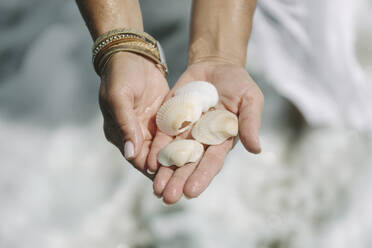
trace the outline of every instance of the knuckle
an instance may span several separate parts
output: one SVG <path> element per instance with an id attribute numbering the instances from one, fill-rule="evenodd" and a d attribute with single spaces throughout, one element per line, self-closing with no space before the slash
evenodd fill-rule
<path id="1" fill-rule="evenodd" d="M 244 99 L 246 102 L 248 106 L 253 106 L 259 104 L 257 105 L 263 106 L 264 102 L 264 96 L 262 92 L 259 88 L 255 88 L 257 89 L 253 90 L 247 94 L 245 95 Z"/>
<path id="2" fill-rule="evenodd" d="M 134 132 L 134 128 L 127 123 L 123 122 L 119 122 L 121 123 L 118 123 L 118 127 L 121 133 L 125 138 L 126 136 L 129 130 L 129 132 Z"/>

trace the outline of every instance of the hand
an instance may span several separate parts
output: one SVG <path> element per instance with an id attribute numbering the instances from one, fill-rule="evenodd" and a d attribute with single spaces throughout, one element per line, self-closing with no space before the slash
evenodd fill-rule
<path id="1" fill-rule="evenodd" d="M 114 144 L 127 159 L 130 160 L 134 167 L 150 178 L 154 177 L 147 172 L 146 161 L 156 129 L 155 118 L 157 112 L 169 90 L 166 79 L 152 61 L 133 53 L 121 52 L 114 54 L 109 61 L 102 76 L 99 99 L 100 105 L 104 120 L 104 132 L 107 140 Z"/>
<path id="2" fill-rule="evenodd" d="M 217 108 L 224 108 L 238 115 L 239 123 L 239 136 L 245 148 L 252 153 L 259 153 L 261 150 L 259 142 L 259 131 L 261 123 L 261 112 L 263 107 L 264 99 L 263 94 L 244 68 L 240 66 L 218 61 L 204 61 L 190 65 L 180 78 L 174 87 L 169 93 L 166 99 L 172 96 L 173 92 L 178 88 L 192 81 L 199 80 L 207 81 L 213 83 L 219 92 L 220 100 Z M 158 171 L 154 180 L 154 193 L 159 196 L 163 196 L 163 201 L 169 204 L 177 202 L 183 194 L 189 198 L 197 197 L 200 193 L 204 191 L 212 180 L 222 168 L 225 158 L 227 154 L 233 146 L 233 139 L 230 139 L 219 145 L 207 147 L 204 155 L 198 163 L 191 163 L 179 168 L 161 167 L 158 169 L 157 157 L 159 150 L 174 139 L 158 130 L 150 151 L 148 162 L 149 169 L 153 171 Z M 189 134 L 185 133 L 175 139 L 186 138 Z"/>

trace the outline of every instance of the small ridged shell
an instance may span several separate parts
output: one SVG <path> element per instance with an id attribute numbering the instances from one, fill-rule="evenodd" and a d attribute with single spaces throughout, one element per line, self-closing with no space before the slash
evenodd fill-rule
<path id="1" fill-rule="evenodd" d="M 217 109 L 209 112 L 205 113 L 195 125 L 192 130 L 192 134 L 193 138 L 200 142 L 204 144 L 211 145 L 216 145 L 220 144 L 230 137 L 235 137 L 238 133 L 238 120 L 236 116 L 232 113 L 226 110 Z"/>
<path id="2" fill-rule="evenodd" d="M 184 165 L 188 163 L 196 162 L 200 159 L 204 152 L 204 148 L 202 144 L 194 140 L 178 140 L 169 144 L 161 150 L 158 155 L 158 160 L 161 165 L 166 166 L 170 166 L 174 165 L 179 167 Z"/>
<path id="3" fill-rule="evenodd" d="M 157 113 L 156 120 L 157 127 L 163 132 L 169 135 L 174 136 L 183 132 L 190 128 L 200 117 L 202 112 L 201 107 L 200 100 L 197 94 L 183 94 L 171 98 L 163 104 Z"/>
<path id="4" fill-rule="evenodd" d="M 214 85 L 208 82 L 202 81 L 193 81 L 187 84 L 186 84 L 175 91 L 175 96 L 183 94 L 192 93 L 197 93 L 201 96 L 202 110 L 203 112 L 207 111 L 209 108 L 213 107 L 217 104 L 219 99 L 218 92 Z"/>

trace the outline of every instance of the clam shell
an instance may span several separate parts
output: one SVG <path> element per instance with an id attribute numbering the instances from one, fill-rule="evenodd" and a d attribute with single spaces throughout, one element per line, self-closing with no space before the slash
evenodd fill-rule
<path id="1" fill-rule="evenodd" d="M 202 144 L 194 140 L 178 140 L 169 144 L 161 150 L 158 155 L 158 160 L 161 165 L 166 166 L 170 166 L 175 165 L 179 167 L 192 162 L 196 162 L 200 159 L 204 152 L 204 148 Z"/>
<path id="2" fill-rule="evenodd" d="M 190 93 L 196 93 L 200 95 L 201 99 L 202 107 L 202 111 L 204 112 L 208 110 L 209 108 L 213 107 L 217 104 L 219 99 L 218 92 L 214 85 L 208 82 L 204 81 L 193 81 L 181 87 L 174 92 L 175 96 Z"/>
<path id="3" fill-rule="evenodd" d="M 235 137 L 238 133 L 238 120 L 236 116 L 232 113 L 226 110 L 217 109 L 209 112 L 205 113 L 195 125 L 192 130 L 192 135 L 194 139 L 204 144 L 211 145 L 216 145 L 220 144 L 230 137 Z"/>
<path id="4" fill-rule="evenodd" d="M 156 120 L 157 127 L 163 132 L 169 135 L 174 136 L 183 132 L 190 128 L 200 117 L 202 112 L 199 95 L 195 94 L 188 93 L 172 97 L 167 101 L 163 104 L 157 113 Z"/>

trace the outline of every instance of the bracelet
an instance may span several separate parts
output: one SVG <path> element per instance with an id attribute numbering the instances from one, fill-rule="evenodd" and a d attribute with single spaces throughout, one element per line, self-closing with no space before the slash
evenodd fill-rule
<path id="1" fill-rule="evenodd" d="M 95 42 L 93 47 L 96 47 L 103 42 L 108 42 L 110 38 L 116 36 L 116 38 L 119 38 L 119 36 L 123 37 L 127 35 L 130 36 L 130 35 L 138 37 L 143 40 L 148 42 L 154 45 L 155 47 L 156 43 L 156 39 L 155 39 L 150 35 L 145 32 L 135 31 L 137 30 L 127 28 L 123 28 L 121 29 L 116 29 L 106 32 L 98 37 Z"/>
<path id="2" fill-rule="evenodd" d="M 168 72 L 167 66 L 165 60 L 164 54 L 159 42 L 154 39 L 153 37 L 146 33 L 133 30 L 129 29 L 116 29 L 110 31 L 103 34 L 97 38 L 92 49 L 92 60 L 95 70 L 98 75 L 102 75 L 103 70 L 108 61 L 114 53 L 121 52 L 132 52 L 143 56 L 153 61 L 165 77 Z"/>
<path id="3" fill-rule="evenodd" d="M 102 75 L 105 66 L 113 54 L 124 51 L 125 52 L 132 52 L 143 56 L 152 60 L 165 76 L 167 71 L 167 69 L 166 68 L 160 60 L 158 55 L 154 55 L 158 53 L 153 52 L 150 48 L 146 47 L 146 44 L 135 42 L 125 42 L 127 43 L 122 43 L 112 46 L 108 47 L 110 48 L 105 49 L 101 56 L 96 58 L 94 65 L 99 75 Z"/>

